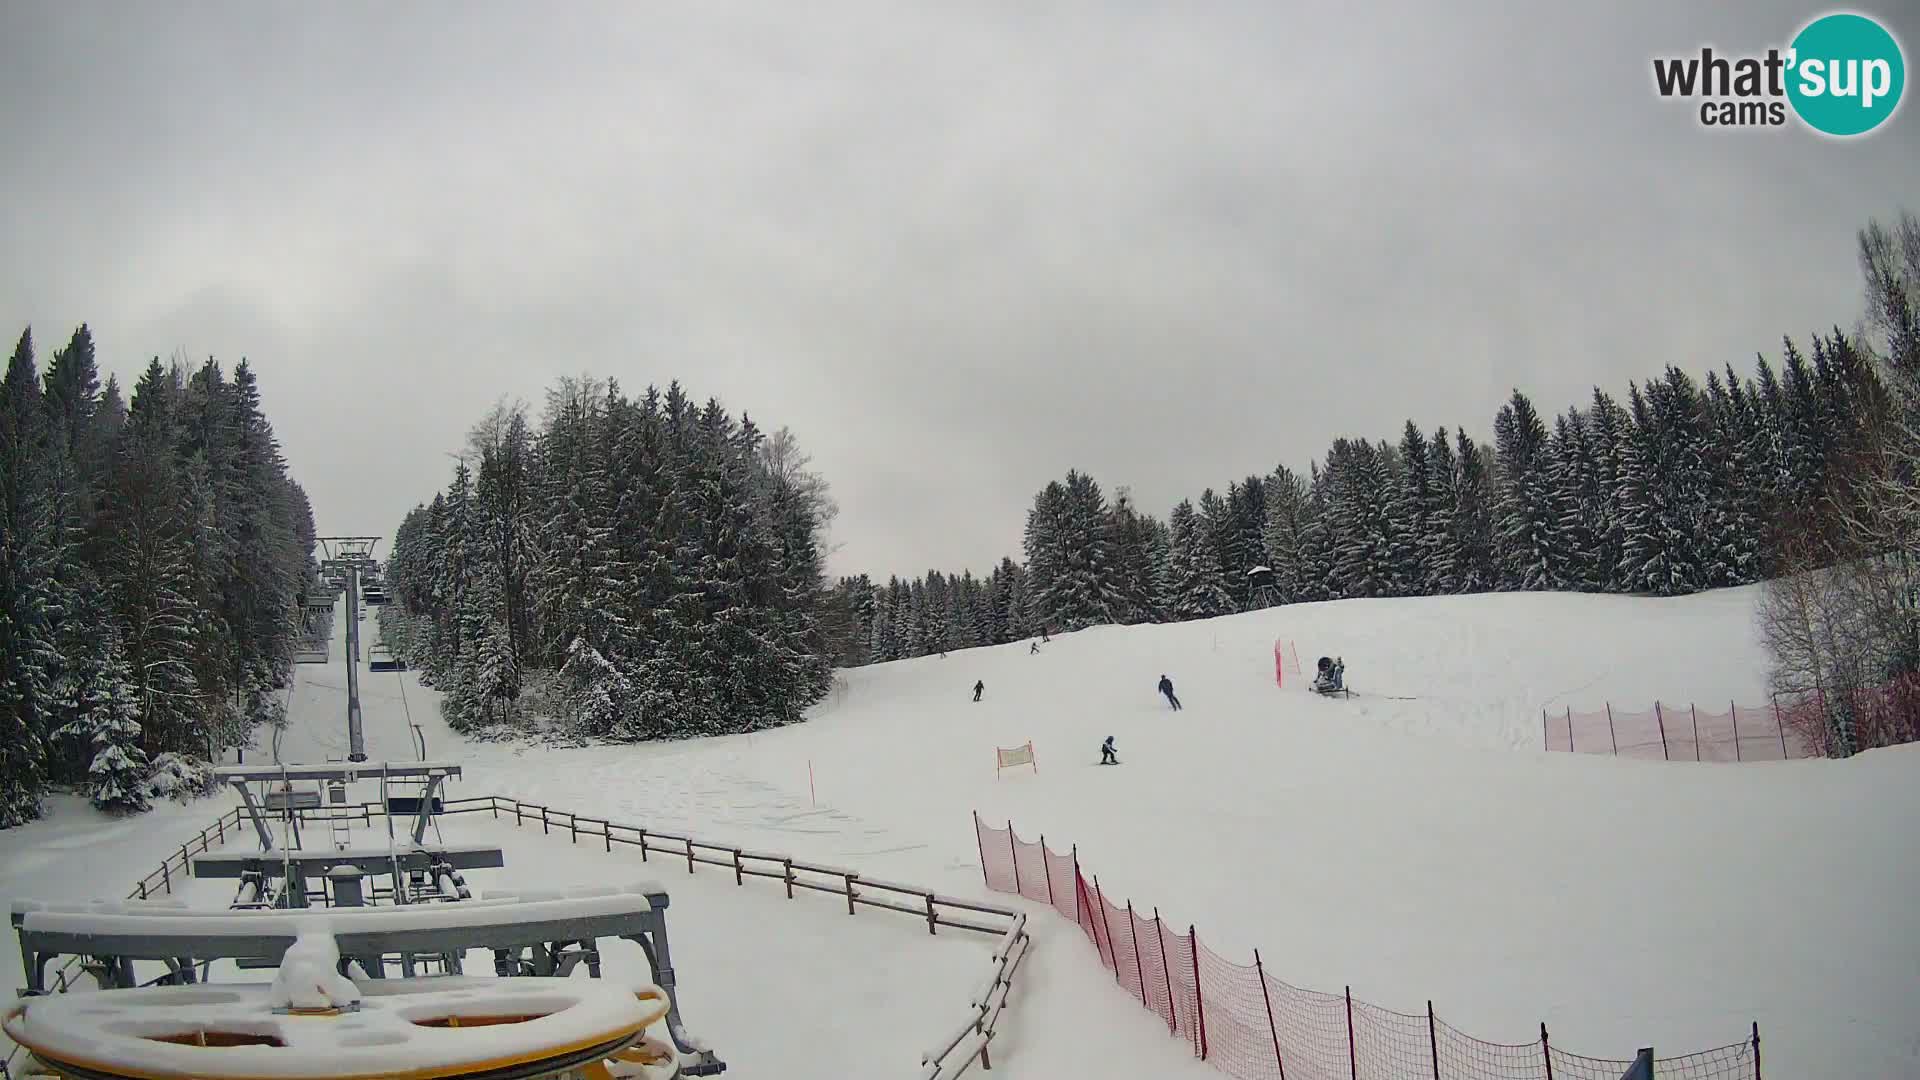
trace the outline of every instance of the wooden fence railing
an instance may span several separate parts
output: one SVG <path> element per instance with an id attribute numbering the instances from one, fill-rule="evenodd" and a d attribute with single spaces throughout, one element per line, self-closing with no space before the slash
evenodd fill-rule
<path id="1" fill-rule="evenodd" d="M 932 935 L 943 926 L 997 936 L 992 970 L 971 996 L 965 1022 L 937 1048 L 922 1054 L 920 1080 L 952 1080 L 977 1062 L 986 1070 L 992 1067 L 990 1049 L 1015 976 L 1031 945 L 1025 914 L 1006 907 L 943 895 L 928 888 L 868 877 L 854 870 L 811 863 L 786 855 L 635 826 L 495 795 L 443 800 L 441 816 L 488 812 L 496 819 L 511 817 L 516 828 L 538 823 L 546 836 L 565 830 L 570 843 L 598 840 L 607 854 L 618 846 L 638 850 L 644 863 L 656 858 L 692 873 L 701 865 L 732 871 L 738 886 L 753 878 L 780 881 L 789 900 L 801 889 L 844 898 L 849 915 L 864 907 L 890 910 L 923 921 Z M 143 899 L 173 894 L 175 882 L 188 877 L 191 856 L 225 843 L 229 833 L 240 833 L 246 821 L 241 807 L 232 808 L 167 856 L 158 869 L 139 880 L 130 898 Z M 355 803 L 295 811 L 303 821 L 323 821 L 344 817 L 368 823 L 388 812 L 381 803 Z"/>

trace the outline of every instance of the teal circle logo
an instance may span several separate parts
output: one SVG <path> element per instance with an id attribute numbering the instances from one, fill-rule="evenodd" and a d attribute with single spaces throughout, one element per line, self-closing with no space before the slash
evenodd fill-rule
<path id="1" fill-rule="evenodd" d="M 1806 25 L 1792 41 L 1787 95 L 1795 112 L 1807 125 L 1827 135 L 1845 137 L 1864 134 L 1880 126 L 1897 110 L 1904 88 L 1904 59 L 1897 40 L 1875 20 L 1857 14 L 1839 13 L 1823 16 Z"/>

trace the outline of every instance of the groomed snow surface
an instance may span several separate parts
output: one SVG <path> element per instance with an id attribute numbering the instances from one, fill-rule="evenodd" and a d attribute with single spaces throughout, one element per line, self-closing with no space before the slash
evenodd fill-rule
<path id="1" fill-rule="evenodd" d="M 498 794 L 667 832 L 683 832 L 1018 906 L 983 887 L 969 811 L 1078 854 L 1110 899 L 1154 907 L 1231 960 L 1259 950 L 1272 976 L 1415 1013 L 1431 998 L 1442 1018 L 1480 1039 L 1527 1043 L 1544 1020 L 1563 1049 L 1623 1059 L 1645 1044 L 1668 1056 L 1739 1040 L 1759 1021 L 1768 1076 L 1920 1077 L 1920 935 L 1908 932 L 1920 871 L 1912 834 L 1920 804 L 1920 747 L 1875 751 L 1849 761 L 1672 764 L 1542 752 L 1540 709 L 1766 700 L 1752 589 L 1670 600 L 1530 594 L 1301 605 L 1189 624 L 1082 630 L 1029 651 L 1027 642 L 851 670 L 805 724 L 770 733 L 668 744 L 564 750 L 460 740 L 411 674 L 362 673 L 369 756 L 412 759 L 406 715 L 424 728 L 430 756 L 466 766 L 448 796 Z M 669 922 L 688 1023 L 743 1075 L 912 1075 L 922 1051 L 950 1032 L 987 967 L 991 941 L 874 910 L 850 918 L 829 896 L 786 900 L 778 884 L 652 867 L 480 816 L 446 819 L 448 841 L 504 844 L 508 869 L 468 874 L 477 891 L 661 878 L 673 893 Z M 1074 926 L 1032 905 L 1035 940 L 995 1046 L 996 1075 L 1215 1076 L 1118 987 Z M 0 834 L 0 900 L 112 897 L 231 801 L 224 797 L 117 823 L 61 798 L 50 820 Z M 343 647 L 329 666 L 301 666 L 282 756 L 308 763 L 345 755 Z M 1274 639 L 1293 640 L 1307 670 L 1319 654 L 1344 656 L 1356 698 L 1330 701 L 1273 682 Z M 994 776 L 994 749 L 1032 740 L 1039 766 Z M 1169 674 L 1186 708 L 1173 714 L 1153 690 Z M 232 883 L 196 883 L 196 902 L 223 903 Z M 1121 767 L 1094 765 L 1107 734 L 1116 735 Z M 1 973 L 19 977 L 11 947 Z"/>

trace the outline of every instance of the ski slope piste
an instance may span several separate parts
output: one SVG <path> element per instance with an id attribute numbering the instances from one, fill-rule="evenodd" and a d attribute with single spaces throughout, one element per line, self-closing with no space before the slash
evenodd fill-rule
<path id="1" fill-rule="evenodd" d="M 1757 1021 L 1766 1076 L 1920 1076 L 1911 1002 L 1920 999 L 1920 943 L 1900 932 L 1920 877 L 1909 834 L 1920 805 L 1914 747 L 1873 751 L 1848 760 L 1671 762 L 1545 752 L 1541 713 L 1605 701 L 1764 701 L 1766 657 L 1757 637 L 1752 589 L 1675 599 L 1525 594 L 1299 605 L 1173 626 L 1097 627 L 1057 636 L 1037 653 L 1025 642 L 853 669 L 801 725 L 743 736 L 635 746 L 556 748 L 519 741 L 470 741 L 447 729 L 413 671 L 366 673 L 359 684 L 371 759 L 419 760 L 411 719 L 436 758 L 461 764 L 460 791 L 676 836 L 723 837 L 726 845 L 922 886 L 943 896 L 1028 906 L 1032 946 L 991 1045 L 993 1071 L 1012 1076 L 1280 1075 L 1260 1054 L 1286 1061 L 1287 1075 L 1353 1075 L 1384 1022 L 1403 1046 L 1452 1030 L 1518 1050 L 1459 1064 L 1465 1076 L 1536 1075 L 1543 1020 L 1555 1053 L 1589 1054 L 1609 1068 L 1651 1045 L 1666 1060 L 1713 1047 L 1744 1048 Z M 826 892 L 788 902 L 780 885 L 680 861 L 671 884 L 677 1000 L 734 1071 L 792 1076 L 908 1075 L 972 1010 L 951 995 L 987 975 L 980 946 L 900 916 L 853 918 Z M 87 903 L 207 824 L 205 802 L 114 822 L 62 798 L 49 820 L 0 835 L 0 892 L 53 905 Z M 476 892 L 624 888 L 636 867 L 581 831 L 486 813 L 437 819 L 436 843 L 501 848 L 506 868 L 463 871 Z M 1012 819 L 1062 857 L 1105 906 L 1000 898 L 968 816 L 976 807 L 990 829 Z M 345 755 L 339 630 L 326 664 L 302 665 L 281 742 L 284 760 L 318 762 Z M 1320 698 L 1290 674 L 1276 686 L 1275 639 L 1297 642 L 1302 658 L 1344 657 L 1352 698 Z M 1258 951 L 1258 974 L 1217 1009 L 1210 993 L 1185 1016 L 1182 971 L 1204 992 L 1212 963 L 1247 968 Z M 653 983 L 638 945 L 602 942 L 603 973 L 636 992 Z M 191 905 L 225 911 L 237 882 L 189 879 Z M 996 749 L 1031 744 L 1048 768 L 990 769 Z M 1274 997 L 1272 1024 L 1252 997 L 1285 986 L 1321 997 Z M 1389 1067 L 1419 1077 L 1430 1057 L 1409 1051 Z M 1154 688 L 1163 672 L 1179 686 L 1179 713 Z M 1128 765 L 1097 767 L 1108 734 Z M 1206 1061 L 1195 1061 L 1202 1009 L 1209 1020 Z M 356 844 L 385 844 L 378 815 Z M 271 760 L 264 731 L 247 760 Z M 487 969 L 487 953 L 475 953 L 463 978 Z M 657 853 L 638 872 L 668 874 Z M 1103 913 L 1091 934 L 1079 913 Z"/>

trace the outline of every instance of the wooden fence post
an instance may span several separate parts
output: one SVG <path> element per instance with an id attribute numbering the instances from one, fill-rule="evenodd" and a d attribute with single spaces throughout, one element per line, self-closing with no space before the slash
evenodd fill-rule
<path id="1" fill-rule="evenodd" d="M 1609 702 L 1604 703 L 1609 724 L 1610 739 L 1613 755 L 1618 757 L 1617 734 Z"/>
<path id="2" fill-rule="evenodd" d="M 1761 1042 L 1757 1024 L 1757 1019 L 1752 1024 L 1752 1043 L 1754 1050 L 1754 1080 L 1761 1080 Z"/>
<path id="3" fill-rule="evenodd" d="M 1274 1020 L 1269 991 L 1264 976 L 1264 971 L 1259 951 L 1255 948 L 1254 955 L 1257 978 L 1260 983 L 1274 1051 L 1280 1079 L 1285 1080 L 1284 1062 L 1277 1036 L 1277 1026 Z"/>
<path id="4" fill-rule="evenodd" d="M 1663 759 L 1670 760 L 1670 755 L 1664 725 L 1663 715 L 1659 701 L 1654 702 L 1657 722 L 1659 726 L 1663 747 Z"/>
<path id="5" fill-rule="evenodd" d="M 1546 1025 L 1543 1020 L 1540 1026 L 1543 1057 L 1546 1071 L 1546 1080 L 1553 1080 L 1552 1060 Z"/>
<path id="6" fill-rule="evenodd" d="M 1776 721 L 1777 734 L 1779 738 L 1782 751 L 1783 759 L 1787 758 L 1787 750 L 1784 738 L 1784 729 L 1776 696 L 1773 702 Z"/>
<path id="7" fill-rule="evenodd" d="M 1357 1080 L 1357 1052 L 1353 1020 L 1351 989 L 1349 985 L 1344 989 L 1347 1032 L 1349 1037 L 1350 1067 L 1350 1075 L 1353 1080 Z"/>
<path id="8" fill-rule="evenodd" d="M 1053 903 L 1053 892 L 1051 886 L 1050 862 L 1045 842 L 1044 833 L 1038 838 L 1042 852 L 1042 865 L 1045 883 L 1047 887 L 1047 901 L 1050 907 Z"/>
<path id="9" fill-rule="evenodd" d="M 1542 709 L 1543 752 L 1551 752 L 1549 725 L 1547 715 L 1543 706 Z"/>
<path id="10" fill-rule="evenodd" d="M 1566 711 L 1566 719 L 1569 735 L 1569 749 L 1572 750 L 1573 742 L 1573 724 L 1571 714 L 1571 708 L 1569 704 Z"/>
<path id="11" fill-rule="evenodd" d="M 1195 1000 L 1201 1056 L 1203 1062 L 1208 1056 L 1208 1044 L 1204 1012 L 1204 1004 L 1198 962 L 1199 945 L 1194 927 L 1190 924 L 1189 931 L 1190 951 L 1192 955 L 1195 984 Z"/>
<path id="12" fill-rule="evenodd" d="M 1694 739 L 1696 746 L 1696 762 L 1702 761 L 1702 755 L 1698 730 L 1697 713 L 1697 705 L 1690 703 L 1690 712 L 1692 723 Z"/>
<path id="13" fill-rule="evenodd" d="M 1737 703 L 1730 700 L 1730 714 L 1732 718 L 1734 746 L 1736 754 L 1736 762 L 1740 762 L 1742 758 L 1737 721 Z"/>

